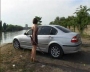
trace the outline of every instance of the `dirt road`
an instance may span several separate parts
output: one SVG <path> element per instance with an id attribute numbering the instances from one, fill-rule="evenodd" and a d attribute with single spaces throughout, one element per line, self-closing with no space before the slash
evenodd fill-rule
<path id="1" fill-rule="evenodd" d="M 48 54 L 44 53 L 46 54 L 42 54 L 41 52 L 37 52 L 37 57 L 36 57 L 39 62 L 35 63 L 31 63 L 30 60 L 30 50 L 18 50 L 17 48 L 17 50 L 13 48 L 12 44 L 8 44 L 1 47 L 1 66 L 0 68 L 1 72 L 90 72 L 90 40 L 83 39 L 83 43 L 82 47 L 81 52 L 70 54 L 68 54 L 64 55 L 62 59 L 55 59 L 51 58 Z"/>

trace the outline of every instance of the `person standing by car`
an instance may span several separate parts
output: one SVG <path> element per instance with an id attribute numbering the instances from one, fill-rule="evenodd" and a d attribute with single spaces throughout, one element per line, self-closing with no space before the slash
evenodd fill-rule
<path id="1" fill-rule="evenodd" d="M 38 24 L 37 26 L 38 21 L 35 17 L 33 20 L 33 25 L 31 29 L 32 29 L 32 35 L 31 39 L 32 47 L 33 47 L 31 53 L 31 59 L 29 59 L 33 62 L 35 62 L 36 58 L 35 60 L 36 56 L 36 50 L 38 43 Z"/>

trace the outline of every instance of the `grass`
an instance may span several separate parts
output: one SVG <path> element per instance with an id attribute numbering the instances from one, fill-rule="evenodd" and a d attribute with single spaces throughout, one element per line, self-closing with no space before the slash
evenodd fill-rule
<path id="1" fill-rule="evenodd" d="M 24 50 L 20 50 L 12 48 L 12 45 L 8 45 L 5 49 L 3 46 L 3 50 L 1 47 L 1 52 L 0 56 L 1 54 L 1 59 L 0 60 L 1 64 L 0 71 L 3 72 L 29 72 L 27 71 L 32 72 L 35 70 L 33 67 L 33 66 L 30 68 L 28 68 L 27 69 L 26 64 L 30 63 L 30 51 L 29 50 L 25 50 L 25 53 Z M 16 67 L 13 66 L 14 64 L 15 66 Z"/>
<path id="2" fill-rule="evenodd" d="M 43 68 L 40 68 L 42 64 L 43 63 L 34 63 L 34 64 L 30 62 L 30 50 L 16 49 L 13 48 L 12 44 L 8 44 L 2 47 L 1 48 L 1 52 L 0 56 L 1 54 L 0 64 L 1 64 L 0 68 L 0 72 L 46 72 L 43 70 L 44 71 L 39 70 Z M 42 57 L 38 56 L 36 57 L 41 60 L 40 58 Z M 43 57 L 42 58 L 43 60 Z M 16 66 L 13 66 L 14 65 Z"/>
<path id="3" fill-rule="evenodd" d="M 61 59 L 61 61 L 50 58 L 48 58 L 48 55 L 46 55 L 42 56 L 44 55 L 39 56 L 41 55 L 37 55 L 37 59 L 42 63 L 38 63 L 34 64 L 30 63 L 30 50 L 16 49 L 13 48 L 12 44 L 6 44 L 8 45 L 4 45 L 4 46 L 0 48 L 1 49 L 0 53 L 1 51 L 0 56 L 0 66 L 1 64 L 0 68 L 0 72 L 47 72 L 45 71 L 50 72 L 52 68 L 52 71 L 54 68 L 55 71 L 52 72 L 56 72 L 56 68 L 57 67 L 52 67 L 52 64 L 58 65 L 59 63 L 63 65 L 62 63 L 63 63 Z M 90 36 L 86 35 L 81 36 L 84 37 L 85 37 L 90 39 Z M 45 67 L 44 68 L 40 67 L 44 64 L 45 64 Z M 50 63 L 50 65 L 47 65 L 46 67 L 46 63 Z M 63 72 L 65 71 L 61 71 L 59 72 Z M 63 69 L 58 68 L 61 70 Z M 56 63 L 58 64 L 55 64 Z M 13 66 L 14 65 L 16 66 Z"/>
<path id="4" fill-rule="evenodd" d="M 90 35 L 86 34 L 82 34 L 81 37 L 84 38 L 90 38 Z"/>

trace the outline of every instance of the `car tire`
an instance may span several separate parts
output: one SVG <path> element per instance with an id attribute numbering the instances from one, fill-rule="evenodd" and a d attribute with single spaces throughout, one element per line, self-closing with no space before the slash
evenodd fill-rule
<path id="1" fill-rule="evenodd" d="M 56 58 L 61 58 L 63 55 L 63 51 L 61 47 L 59 46 L 61 45 L 56 44 L 52 44 L 49 48 L 49 52 L 51 56 L 52 57 L 58 59 Z"/>
<path id="2" fill-rule="evenodd" d="M 13 42 L 13 47 L 16 49 L 20 49 L 21 48 L 20 45 L 19 41 L 16 39 L 14 39 Z"/>

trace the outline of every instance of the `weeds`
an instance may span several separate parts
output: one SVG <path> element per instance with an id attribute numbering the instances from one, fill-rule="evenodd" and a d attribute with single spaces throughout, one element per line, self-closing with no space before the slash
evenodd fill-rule
<path id="1" fill-rule="evenodd" d="M 86 34 L 82 34 L 81 37 L 84 38 L 90 38 L 90 35 Z"/>

